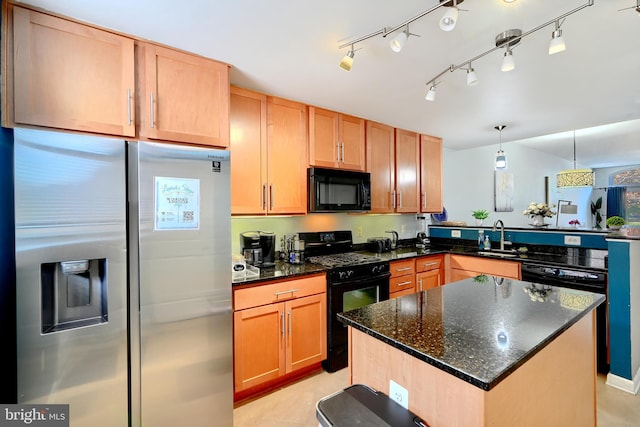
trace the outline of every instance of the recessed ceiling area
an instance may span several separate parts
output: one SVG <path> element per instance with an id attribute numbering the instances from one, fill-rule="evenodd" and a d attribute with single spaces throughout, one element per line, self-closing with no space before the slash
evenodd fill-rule
<path id="1" fill-rule="evenodd" d="M 433 103 L 425 100 L 430 78 L 495 46 L 495 35 L 514 27 L 525 32 L 585 4 L 588 0 L 518 0 L 508 3 L 502 0 L 464 0 L 453 31 L 441 31 L 439 22 L 447 8 L 440 7 L 410 25 L 410 35 L 399 53 L 389 47 L 392 35 L 374 37 L 356 44 L 351 72 L 337 66 L 349 48 L 337 49 L 344 43 L 383 28 L 392 28 L 440 3 L 435 0 L 408 0 L 396 3 L 385 0 L 329 0 L 313 3 L 290 0 L 239 0 L 233 1 L 187 0 L 180 2 L 165 0 L 64 0 L 29 0 L 24 2 L 59 14 L 231 63 L 232 84 L 444 138 L 445 149 L 458 150 L 498 143 L 494 125 L 507 124 L 502 136 L 503 146 L 517 142 L 573 160 L 572 130 L 576 130 L 577 157 L 579 165 L 594 167 L 628 164 L 631 158 L 639 159 L 640 76 L 640 14 L 635 11 L 636 0 L 594 0 L 594 4 L 567 17 L 561 27 L 567 50 L 550 56 L 547 52 L 554 28 L 552 24 L 525 37 L 512 50 L 516 68 L 506 73 L 500 70 L 504 49 L 499 49 L 472 63 L 479 83 L 468 87 L 465 69 L 445 73 L 437 87 L 437 98 Z"/>

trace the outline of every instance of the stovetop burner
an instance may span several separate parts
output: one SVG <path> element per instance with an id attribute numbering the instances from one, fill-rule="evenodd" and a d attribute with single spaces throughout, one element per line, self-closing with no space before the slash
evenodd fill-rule
<path id="1" fill-rule="evenodd" d="M 319 264 L 327 267 L 332 268 L 356 265 L 360 265 L 381 262 L 380 258 L 374 256 L 353 252 L 347 252 L 345 253 L 341 253 L 328 255 L 314 256 L 307 258 L 308 262 Z"/>

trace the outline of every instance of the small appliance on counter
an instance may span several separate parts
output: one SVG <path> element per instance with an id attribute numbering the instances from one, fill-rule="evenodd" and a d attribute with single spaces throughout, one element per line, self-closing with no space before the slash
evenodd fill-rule
<path id="1" fill-rule="evenodd" d="M 241 252 L 243 255 L 247 264 L 258 266 L 262 264 L 262 251 L 260 237 L 260 232 L 256 231 L 247 231 L 240 234 L 240 242 Z"/>
<path id="2" fill-rule="evenodd" d="M 247 264 L 259 267 L 271 267 L 275 265 L 275 235 L 273 232 L 265 231 L 247 231 L 240 234 L 240 241 L 241 251 L 245 259 Z"/>
<path id="3" fill-rule="evenodd" d="M 391 239 L 384 237 L 373 237 L 367 239 L 367 247 L 369 251 L 379 253 L 387 252 L 391 251 Z"/>

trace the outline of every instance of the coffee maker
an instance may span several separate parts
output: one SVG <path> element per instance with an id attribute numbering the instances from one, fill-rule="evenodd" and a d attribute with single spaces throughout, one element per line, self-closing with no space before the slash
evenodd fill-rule
<path id="1" fill-rule="evenodd" d="M 248 231 L 240 233 L 240 240 L 241 252 L 245 259 L 246 263 L 254 266 L 258 266 L 262 265 L 263 259 L 262 254 L 262 250 L 260 242 L 260 233 L 257 231 Z"/>
<path id="2" fill-rule="evenodd" d="M 265 231 L 248 231 L 240 233 L 240 241 L 241 251 L 247 264 L 259 267 L 271 267 L 275 265 L 275 235 L 273 232 Z"/>
<path id="3" fill-rule="evenodd" d="M 275 253 L 276 239 L 275 233 L 267 231 L 260 231 L 259 234 L 260 244 L 262 256 L 262 267 L 273 267 L 275 264 Z"/>

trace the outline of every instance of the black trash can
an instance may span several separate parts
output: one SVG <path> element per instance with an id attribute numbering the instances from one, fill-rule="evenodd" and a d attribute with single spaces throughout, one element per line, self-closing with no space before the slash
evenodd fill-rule
<path id="1" fill-rule="evenodd" d="M 365 385 L 352 385 L 343 390 L 328 396 L 317 402 L 316 407 L 316 417 L 321 427 L 352 427 L 356 426 L 377 427 L 430 427 L 424 421 L 381 392 L 376 391 Z"/>

